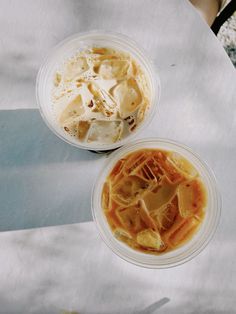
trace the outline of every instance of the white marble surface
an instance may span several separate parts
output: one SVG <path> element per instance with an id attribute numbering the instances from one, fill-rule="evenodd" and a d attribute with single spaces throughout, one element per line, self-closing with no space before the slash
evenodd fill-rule
<path id="1" fill-rule="evenodd" d="M 148 0 L 52 1 L 10 1 L 0 0 L 0 110 L 0 127 L 1 131 L 0 154 L 0 230 L 20 229 L 73 222 L 77 224 L 19 231 L 8 231 L 0 234 L 0 313 L 60 313 L 64 310 L 72 310 L 87 314 L 147 313 L 207 313 L 211 314 L 236 313 L 235 304 L 236 286 L 235 243 L 236 231 L 235 196 L 236 174 L 236 106 L 235 71 L 221 45 L 187 1 Z M 91 29 L 109 29 L 126 34 L 143 46 L 154 61 L 162 82 L 162 96 L 158 114 L 139 138 L 152 136 L 167 137 L 187 144 L 207 161 L 216 174 L 223 199 L 223 210 L 220 224 L 214 238 L 205 250 L 191 262 L 173 269 L 159 271 L 141 269 L 125 262 L 113 255 L 100 239 L 93 223 L 77 223 L 90 219 L 90 191 L 93 180 L 89 174 L 85 177 L 84 173 L 89 170 L 95 174 L 103 165 L 106 157 L 96 157 L 68 146 L 60 141 L 45 128 L 36 110 L 9 110 L 35 108 L 34 84 L 39 65 L 53 46 L 68 35 Z M 78 179 L 83 176 L 84 184 Z"/>
<path id="2" fill-rule="evenodd" d="M 93 314 L 168 314 L 172 313 L 183 314 L 196 314 L 200 313 L 215 314 L 235 313 L 235 258 L 235 241 L 219 235 L 212 242 L 198 257 L 184 265 L 175 268 L 163 270 L 153 270 L 141 268 L 130 264 L 122 260 L 111 252 L 100 239 L 93 223 L 83 223 L 81 224 L 2 233 L 0 239 L 1 282 L 0 289 L 0 313 L 38 313 L 57 314 L 67 310 Z M 163 300 L 165 304 L 161 307 Z"/>

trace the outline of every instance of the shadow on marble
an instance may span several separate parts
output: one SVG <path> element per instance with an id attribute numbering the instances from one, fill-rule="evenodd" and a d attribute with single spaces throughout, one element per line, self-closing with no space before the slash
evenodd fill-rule
<path id="1" fill-rule="evenodd" d="M 70 162 L 81 160 L 84 161 L 96 160 L 102 157 L 97 154 L 84 150 L 79 149 L 68 144 L 63 141 L 55 135 L 50 130 L 43 121 L 38 110 L 36 109 L 27 109 L 25 110 L 4 110 L 0 111 L 0 128 L 1 132 L 0 143 L 1 150 L 0 159 L 0 166 L 3 167 L 22 166 L 26 165 L 52 163 L 65 161 Z"/>
<path id="2" fill-rule="evenodd" d="M 158 312 L 157 310 L 163 307 L 166 303 L 170 302 L 170 299 L 166 297 L 163 298 L 147 307 L 143 310 L 136 312 L 134 313 L 141 314 L 154 314 Z"/>
<path id="3" fill-rule="evenodd" d="M 0 142 L 0 170 L 1 174 L 0 181 L 0 197 L 1 201 L 0 222 L 0 231 L 13 230 L 67 224 L 89 221 L 92 220 L 91 209 L 91 193 L 94 182 L 102 166 L 106 156 L 79 149 L 64 142 L 51 132 L 42 120 L 38 110 L 30 110 L 23 110 L 0 111 L 0 129 L 1 133 Z"/>

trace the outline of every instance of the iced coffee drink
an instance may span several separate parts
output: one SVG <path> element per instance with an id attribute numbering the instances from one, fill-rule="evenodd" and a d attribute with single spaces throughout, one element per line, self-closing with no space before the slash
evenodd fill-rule
<path id="1" fill-rule="evenodd" d="M 201 177 L 195 167 L 185 158 L 176 152 L 158 149 L 140 149 L 129 154 L 118 160 L 108 175 L 103 186 L 101 204 L 108 223 L 115 237 L 133 249 L 150 254 L 163 254 L 178 248 L 189 241 L 199 229 L 205 217 L 205 209 L 207 202 L 207 195 L 205 186 Z"/>
<path id="2" fill-rule="evenodd" d="M 78 142 L 90 144 L 90 143 L 111 144 L 119 141 L 136 131 L 143 122 L 149 109 L 151 96 L 149 81 L 146 74 L 136 59 L 126 52 L 107 47 L 92 47 L 80 51 L 72 57 L 66 60 L 57 70 L 54 77 L 54 85 L 52 91 L 52 98 L 54 111 L 58 122 L 64 132 L 75 138 Z"/>

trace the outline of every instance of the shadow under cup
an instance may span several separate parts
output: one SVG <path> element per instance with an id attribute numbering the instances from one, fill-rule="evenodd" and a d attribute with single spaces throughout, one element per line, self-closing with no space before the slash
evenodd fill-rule
<path id="1" fill-rule="evenodd" d="M 147 140 L 136 141 L 112 153 L 106 165 L 102 170 L 94 186 L 92 197 L 92 208 L 93 218 L 96 223 L 98 229 L 101 236 L 104 241 L 112 251 L 125 260 L 137 265 L 149 268 L 166 268 L 176 266 L 188 261 L 200 253 L 209 242 L 213 235 L 219 222 L 221 207 L 221 199 L 218 191 L 214 174 L 205 162 L 204 162 L 186 146 L 179 143 L 163 139 L 145 139 Z M 137 150 L 149 148 L 154 149 L 160 149 L 168 151 L 176 152 L 190 161 L 197 170 L 201 179 L 205 185 L 207 196 L 207 205 L 205 208 L 205 216 L 201 224 L 199 229 L 189 241 L 178 248 L 172 251 L 158 255 L 153 255 L 134 250 L 121 241 L 117 240 L 113 234 L 107 221 L 101 205 L 101 198 L 103 185 L 107 177 L 117 161 L 128 154 Z"/>
<path id="2" fill-rule="evenodd" d="M 70 144 L 79 148 L 86 149 L 94 152 L 104 152 L 111 151 L 127 143 L 143 129 L 148 125 L 155 114 L 157 105 L 159 103 L 160 95 L 160 81 L 158 76 L 154 71 L 152 64 L 146 54 L 133 40 L 126 36 L 119 34 L 107 32 L 92 31 L 87 33 L 76 34 L 57 45 L 45 61 L 38 73 L 36 85 L 36 96 L 42 118 L 51 130 L 55 134 L 63 140 Z M 66 61 L 77 53 L 91 47 L 108 47 L 129 53 L 137 62 L 142 68 L 148 80 L 150 87 L 151 97 L 149 107 L 145 115 L 144 121 L 136 128 L 133 133 L 114 143 L 110 144 L 87 143 L 81 142 L 74 137 L 69 135 L 62 129 L 57 120 L 53 107 L 53 103 L 51 97 L 51 93 L 53 88 L 54 76 L 59 67 Z"/>

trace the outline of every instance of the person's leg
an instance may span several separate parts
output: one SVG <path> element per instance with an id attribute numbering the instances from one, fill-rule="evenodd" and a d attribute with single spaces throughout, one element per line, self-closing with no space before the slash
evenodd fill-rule
<path id="1" fill-rule="evenodd" d="M 190 1 L 200 13 L 206 21 L 207 22 L 209 26 L 211 26 L 215 19 L 221 7 L 222 0 L 190 0 Z"/>

